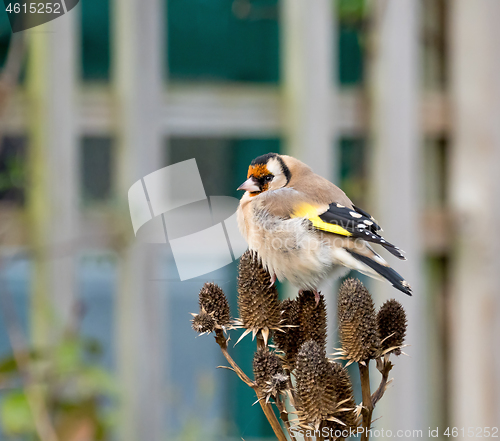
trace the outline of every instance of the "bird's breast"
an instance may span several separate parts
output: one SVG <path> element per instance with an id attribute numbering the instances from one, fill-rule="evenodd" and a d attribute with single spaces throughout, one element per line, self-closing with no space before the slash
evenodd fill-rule
<path id="1" fill-rule="evenodd" d="M 327 277 L 332 268 L 331 251 L 330 244 L 322 239 L 321 234 L 310 228 L 310 222 L 303 218 L 285 219 L 272 215 L 266 210 L 256 208 L 249 210 L 240 209 L 238 213 L 238 222 L 240 230 L 246 239 L 251 250 L 256 251 L 262 260 L 263 264 L 270 273 L 275 274 L 279 280 L 288 280 L 300 289 L 316 289 L 320 282 Z"/>

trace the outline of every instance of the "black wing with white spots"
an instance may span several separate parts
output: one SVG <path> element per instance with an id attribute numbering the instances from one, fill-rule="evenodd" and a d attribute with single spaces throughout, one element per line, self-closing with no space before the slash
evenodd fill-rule
<path id="1" fill-rule="evenodd" d="M 350 233 L 356 238 L 361 238 L 369 242 L 380 244 L 392 254 L 401 259 L 406 259 L 399 248 L 388 242 L 381 236 L 377 233 L 382 229 L 368 213 L 354 206 L 352 209 L 336 203 L 332 203 L 326 212 L 322 213 L 319 217 L 323 222 L 339 225 Z"/>

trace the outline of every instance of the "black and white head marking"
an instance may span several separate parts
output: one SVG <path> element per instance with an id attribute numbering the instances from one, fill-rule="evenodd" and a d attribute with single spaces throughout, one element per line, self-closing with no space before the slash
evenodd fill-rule
<path id="1" fill-rule="evenodd" d="M 290 171 L 280 156 L 275 154 L 269 157 L 266 165 L 268 170 L 274 177 L 273 182 L 272 189 L 276 189 L 284 187 L 289 183 L 291 176 Z"/>

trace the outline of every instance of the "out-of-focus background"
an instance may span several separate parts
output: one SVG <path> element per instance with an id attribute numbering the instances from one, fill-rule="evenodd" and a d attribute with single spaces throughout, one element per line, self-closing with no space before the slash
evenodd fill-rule
<path id="1" fill-rule="evenodd" d="M 76 441 L 106 439 L 129 441 L 263 439 L 273 437 L 252 392 L 228 371 L 215 368 L 224 362 L 211 336 L 197 337 L 190 327 L 190 312 L 196 312 L 198 291 L 206 280 L 219 282 L 230 299 L 233 316 L 237 316 L 235 286 L 236 262 L 203 277 L 180 282 L 169 245 L 139 245 L 134 236 L 127 203 L 127 190 L 138 179 L 169 164 L 196 157 L 207 195 L 239 196 L 235 189 L 245 178 L 250 159 L 271 151 L 291 154 L 305 161 L 317 172 L 339 184 L 356 204 L 371 212 L 384 227 L 386 238 L 407 251 L 408 262 L 389 261 L 414 287 L 414 296 L 408 299 L 388 285 L 366 280 L 379 305 L 391 296 L 403 301 L 409 317 L 408 356 L 396 360 L 393 385 L 377 408 L 375 428 L 408 430 L 402 438 L 430 439 L 429 428 L 443 440 L 446 427 L 458 439 L 474 439 L 500 423 L 500 127 L 500 3 L 495 0 L 86 0 L 58 20 L 12 36 L 6 13 L 0 13 L 0 276 L 0 440 Z M 250 373 L 253 344 L 249 339 L 230 350 L 243 369 Z M 330 349 L 335 346 L 335 285 L 324 288 L 330 314 Z"/>

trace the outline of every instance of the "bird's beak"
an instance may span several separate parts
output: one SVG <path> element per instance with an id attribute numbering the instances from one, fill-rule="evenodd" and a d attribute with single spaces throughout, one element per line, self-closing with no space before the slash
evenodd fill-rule
<path id="1" fill-rule="evenodd" d="M 253 176 L 252 176 L 239 186 L 237 190 L 241 190 L 251 192 L 259 192 L 260 188 L 257 183 Z"/>

